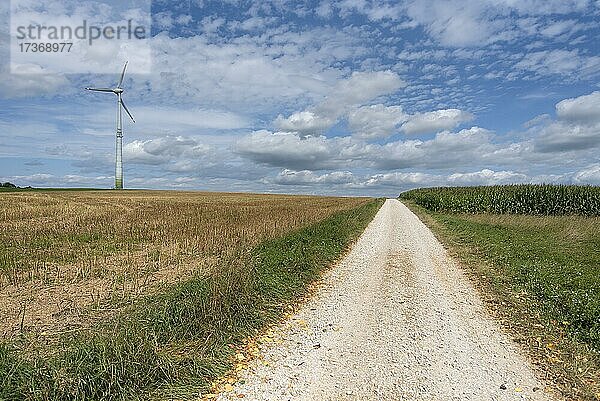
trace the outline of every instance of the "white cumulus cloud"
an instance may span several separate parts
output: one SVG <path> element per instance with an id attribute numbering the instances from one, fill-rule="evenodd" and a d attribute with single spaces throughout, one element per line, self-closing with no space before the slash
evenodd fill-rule
<path id="1" fill-rule="evenodd" d="M 474 117 L 471 113 L 456 109 L 445 109 L 429 112 L 416 114 L 409 117 L 408 121 L 402 125 L 402 130 L 407 134 L 416 134 L 442 131 L 452 129 L 464 122 L 471 121 Z"/>
<path id="2" fill-rule="evenodd" d="M 586 122 L 595 122 L 600 121 L 600 91 L 595 91 L 590 94 L 574 98 L 565 99 L 556 104 L 556 113 L 559 118 L 571 121 L 588 123 Z"/>
<path id="3" fill-rule="evenodd" d="M 326 117 L 319 116 L 311 111 L 303 111 L 294 113 L 287 118 L 285 118 L 280 114 L 274 122 L 274 124 L 280 131 L 295 132 L 304 136 L 317 134 L 323 132 L 333 125 L 334 121 Z"/>
<path id="4" fill-rule="evenodd" d="M 348 118 L 348 124 L 353 136 L 366 139 L 383 138 L 387 137 L 394 133 L 398 128 L 399 124 L 403 123 L 407 119 L 407 115 L 403 111 L 402 106 L 386 106 L 382 104 L 375 104 L 377 105 L 364 106 L 356 109 L 350 112 Z"/>
<path id="5" fill-rule="evenodd" d="M 528 182 L 528 176 L 524 174 L 511 171 L 495 171 L 488 169 L 482 169 L 484 170 L 467 173 L 457 173 L 451 174 L 448 178 L 448 182 L 453 185 L 494 185 L 515 183 Z"/>
<path id="6" fill-rule="evenodd" d="M 181 162 L 186 159 L 196 160 L 205 156 L 209 153 L 210 147 L 200 143 L 194 139 L 180 136 L 167 136 L 149 140 L 136 140 L 126 144 L 123 148 L 123 156 L 126 161 L 130 163 L 153 165 L 159 165 L 171 162 Z"/>
<path id="7" fill-rule="evenodd" d="M 294 113 L 288 117 L 278 116 L 274 123 L 278 129 L 293 132 L 297 132 L 304 135 L 321 133 L 337 122 L 342 116 L 346 116 L 354 109 L 361 106 L 370 101 L 384 95 L 393 93 L 405 85 L 396 73 L 389 71 L 379 71 L 377 72 L 354 72 L 349 78 L 338 81 L 331 91 L 322 102 L 308 110 Z"/>

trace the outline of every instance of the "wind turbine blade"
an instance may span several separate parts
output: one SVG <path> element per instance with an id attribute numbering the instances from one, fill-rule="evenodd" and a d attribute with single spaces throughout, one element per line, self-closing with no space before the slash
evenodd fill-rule
<path id="1" fill-rule="evenodd" d="M 123 101 L 121 99 L 121 104 L 133 122 L 135 123 L 135 119 L 134 118 L 128 109 L 125 105 Z"/>
<path id="2" fill-rule="evenodd" d="M 92 88 L 86 87 L 85 89 L 90 91 L 107 92 L 113 92 L 113 89 L 107 88 Z"/>
<path id="3" fill-rule="evenodd" d="M 126 61 L 122 71 L 122 73 L 120 77 L 119 84 L 118 82 L 117 88 L 121 88 L 122 86 L 127 65 L 128 65 L 128 61 Z"/>

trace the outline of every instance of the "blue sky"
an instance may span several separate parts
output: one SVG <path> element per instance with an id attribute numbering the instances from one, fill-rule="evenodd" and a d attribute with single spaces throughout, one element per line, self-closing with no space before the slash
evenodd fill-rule
<path id="1" fill-rule="evenodd" d="M 94 44 L 93 60 L 58 63 L 53 72 L 31 63 L 17 69 L 36 73 L 11 73 L 8 43 L 10 10 L 6 4 L 0 6 L 0 60 L 0 180 L 35 186 L 111 187 L 114 179 L 114 99 L 109 95 L 84 92 L 83 86 L 113 86 L 124 61 L 130 60 L 130 72 L 125 79 L 125 100 L 138 122 L 125 122 L 124 147 L 125 187 L 332 194 L 392 195 L 413 187 L 439 185 L 469 185 L 532 182 L 600 184 L 600 27 L 600 1 L 506 0 L 492 1 L 426 0 L 399 2 L 355 0 L 331 1 L 186 1 L 156 0 L 151 3 L 152 31 L 145 43 L 151 50 L 151 58 L 122 43 Z M 113 1 L 50 0 L 36 6 L 59 21 L 64 15 L 72 21 L 97 18 L 100 8 L 105 22 L 129 16 L 143 0 Z M 102 73 L 72 73 L 72 68 L 94 62 L 102 66 Z"/>

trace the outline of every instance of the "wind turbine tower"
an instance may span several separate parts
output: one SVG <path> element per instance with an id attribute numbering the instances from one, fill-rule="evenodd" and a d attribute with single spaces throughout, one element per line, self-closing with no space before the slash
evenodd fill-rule
<path id="1" fill-rule="evenodd" d="M 133 116 L 123 102 L 122 97 L 124 91 L 122 87 L 124 77 L 128 62 L 126 62 L 123 68 L 118 84 L 115 88 L 92 88 L 88 87 L 84 89 L 91 91 L 114 93 L 117 97 L 116 131 L 116 145 L 115 168 L 115 189 L 123 189 L 123 175 L 122 152 L 122 140 L 123 136 L 122 119 L 122 110 L 124 109 L 133 122 L 135 123 Z"/>

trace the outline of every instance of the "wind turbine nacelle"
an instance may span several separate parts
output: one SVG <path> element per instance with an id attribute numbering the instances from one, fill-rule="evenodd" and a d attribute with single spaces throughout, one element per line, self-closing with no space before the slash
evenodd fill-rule
<path id="1" fill-rule="evenodd" d="M 113 89 L 113 92 L 116 94 L 120 94 L 124 92 L 125 91 L 121 88 L 117 88 Z"/>

